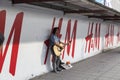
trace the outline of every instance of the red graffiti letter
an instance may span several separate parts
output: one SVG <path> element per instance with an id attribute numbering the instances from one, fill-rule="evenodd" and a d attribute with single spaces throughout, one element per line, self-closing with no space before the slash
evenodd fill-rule
<path id="1" fill-rule="evenodd" d="M 10 63 L 10 67 L 9 72 L 13 75 L 15 75 L 16 65 L 18 52 L 19 46 L 20 37 L 22 24 L 23 18 L 23 12 L 19 13 L 18 13 L 15 20 L 11 30 L 10 33 L 9 37 L 8 38 L 6 46 L 4 52 L 0 53 L 0 73 L 2 70 L 3 64 L 6 56 L 9 45 L 12 37 L 13 35 L 13 42 L 12 51 Z M 3 31 L 5 26 L 3 24 L 1 27 L 0 25 L 0 31 L 2 29 Z M 2 22 L 5 22 L 3 20 L 4 20 L 6 19 L 3 19 Z M 0 15 L 1 17 L 1 13 L 0 11 Z M 1 20 L 0 22 L 1 23 Z"/>
<path id="2" fill-rule="evenodd" d="M 74 53 L 75 47 L 76 39 L 77 25 L 77 20 L 75 21 L 72 33 L 71 37 L 70 38 L 71 28 L 71 20 L 69 20 L 68 23 L 66 33 L 65 39 L 65 43 L 69 41 L 72 41 L 73 42 L 72 47 L 73 48 L 72 51 L 72 56 L 74 59 Z M 69 56 L 71 45 L 68 45 L 67 48 L 67 53 Z M 62 58 L 64 58 L 64 51 L 63 54 Z"/>

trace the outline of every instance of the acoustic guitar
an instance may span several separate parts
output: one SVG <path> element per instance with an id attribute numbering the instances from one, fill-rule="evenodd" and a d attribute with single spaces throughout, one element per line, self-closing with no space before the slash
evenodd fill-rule
<path id="1" fill-rule="evenodd" d="M 60 56 L 62 51 L 65 49 L 63 48 L 61 48 L 56 45 L 54 45 L 53 48 L 53 50 L 56 56 Z M 60 46 L 62 47 L 66 46 L 64 44 L 60 43 Z"/>
<path id="2" fill-rule="evenodd" d="M 61 47 L 57 47 L 59 46 L 55 45 L 53 46 L 53 50 L 56 56 L 60 56 L 62 51 L 65 50 L 63 49 L 66 47 L 65 46 L 65 45 L 61 43 L 58 45 L 62 46 Z M 71 41 L 68 42 L 71 43 Z M 67 43 L 67 45 L 68 45 L 68 44 Z M 63 48 L 60 48 L 63 47 Z"/>

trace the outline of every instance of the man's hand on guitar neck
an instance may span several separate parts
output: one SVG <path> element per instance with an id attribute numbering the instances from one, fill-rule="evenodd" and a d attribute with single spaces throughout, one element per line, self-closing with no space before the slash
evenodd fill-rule
<path id="1" fill-rule="evenodd" d="M 71 44 L 71 41 L 70 41 L 66 44 L 69 45 Z"/>
<path id="2" fill-rule="evenodd" d="M 59 42 L 65 45 L 70 45 L 71 43 L 71 41 L 68 41 L 68 43 Z"/>

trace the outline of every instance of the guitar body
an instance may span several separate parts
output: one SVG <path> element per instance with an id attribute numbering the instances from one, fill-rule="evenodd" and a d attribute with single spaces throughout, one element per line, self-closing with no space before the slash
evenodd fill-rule
<path id="1" fill-rule="evenodd" d="M 53 47 L 53 50 L 56 56 L 60 56 L 62 51 L 65 49 L 59 47 L 55 45 Z M 60 43 L 60 46 L 64 46 L 64 45 Z"/>

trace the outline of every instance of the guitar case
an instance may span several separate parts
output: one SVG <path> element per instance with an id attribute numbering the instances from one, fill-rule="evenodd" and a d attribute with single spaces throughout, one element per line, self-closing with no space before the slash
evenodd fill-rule
<path id="1" fill-rule="evenodd" d="M 62 64 L 61 66 L 65 69 L 67 70 L 72 68 L 73 66 L 70 64 Z"/>
<path id="2" fill-rule="evenodd" d="M 60 68 L 67 70 L 67 69 L 71 69 L 73 66 L 69 63 L 70 64 L 63 63 L 65 62 L 60 62 Z"/>
<path id="3" fill-rule="evenodd" d="M 60 60 L 60 64 L 59 67 L 65 70 L 71 69 L 73 66 L 69 63 L 70 64 L 66 63 L 65 63 L 61 61 Z"/>

